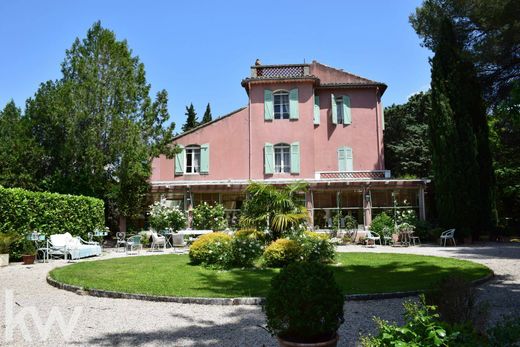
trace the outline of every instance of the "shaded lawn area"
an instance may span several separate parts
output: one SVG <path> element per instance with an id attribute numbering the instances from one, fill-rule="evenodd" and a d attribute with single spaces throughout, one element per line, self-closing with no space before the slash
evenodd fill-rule
<path id="1" fill-rule="evenodd" d="M 50 272 L 51 277 L 58 281 L 91 289 L 100 289 L 132 293 L 172 296 L 201 297 L 264 297 L 270 285 L 271 278 L 279 269 L 246 269 L 216 270 L 190 264 L 188 255 L 170 255 L 129 257 L 97 261 L 83 262 L 55 269 Z M 357 294 L 420 290 L 428 289 L 442 277 L 451 274 L 459 274 L 470 280 L 481 278 L 490 273 L 488 267 L 469 261 L 447 258 L 404 254 L 366 253 L 337 253 L 336 264 L 330 265 L 335 273 L 337 281 L 346 294 Z"/>

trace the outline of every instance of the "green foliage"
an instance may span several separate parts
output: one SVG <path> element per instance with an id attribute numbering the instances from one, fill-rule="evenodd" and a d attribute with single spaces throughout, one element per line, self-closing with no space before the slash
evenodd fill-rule
<path id="1" fill-rule="evenodd" d="M 394 229 L 394 223 L 393 219 L 384 212 L 382 212 L 373 219 L 369 229 L 382 236 L 382 235 L 389 236 L 391 235 Z"/>
<path id="2" fill-rule="evenodd" d="M 299 237 L 297 240 L 302 245 L 302 251 L 303 261 L 309 262 L 332 263 L 335 257 L 335 249 L 334 245 L 326 234 L 319 234 L 315 232 L 310 232 L 308 231 L 304 233 L 303 237 Z"/>
<path id="3" fill-rule="evenodd" d="M 238 238 L 248 237 L 252 237 L 263 242 L 265 242 L 265 233 L 261 231 L 259 231 L 255 229 L 240 229 L 235 232 L 234 236 Z"/>
<path id="4" fill-rule="evenodd" d="M 10 252 L 11 246 L 20 236 L 13 233 L 7 233 L 1 232 L 0 235 L 0 254 L 9 254 Z"/>
<path id="5" fill-rule="evenodd" d="M 405 323 L 402 327 L 377 318 L 375 318 L 379 331 L 378 335 L 373 337 L 364 337 L 361 344 L 365 347 L 407 346 L 420 347 L 443 346 L 451 346 L 450 342 L 454 341 L 457 337 L 459 333 L 449 333 L 440 321 L 435 306 L 426 305 L 424 296 L 421 296 L 421 301 L 418 303 L 410 301 L 404 303 L 405 311 Z"/>
<path id="6" fill-rule="evenodd" d="M 288 239 L 284 239 L 280 238 L 270 244 L 265 250 L 263 254 L 263 258 L 264 264 L 268 267 L 283 267 L 295 262 L 303 260 L 303 251 L 302 247 L 300 243 L 294 240 Z"/>
<path id="7" fill-rule="evenodd" d="M 447 17 L 439 18 L 439 39 L 434 46 L 435 55 L 432 61 L 432 112 L 429 118 L 429 130 L 432 152 L 432 159 L 435 187 L 435 196 L 440 225 L 444 227 L 456 227 L 460 236 L 471 232 L 474 239 L 478 239 L 481 231 L 492 229 L 496 223 L 496 211 L 494 201 L 494 184 L 486 118 L 486 107 L 482 98 L 481 88 L 475 74 L 475 69 L 464 53 L 454 25 Z"/>
<path id="8" fill-rule="evenodd" d="M 454 28 L 457 38 L 464 50 L 464 54 L 476 67 L 480 84 L 484 87 L 485 93 L 489 104 L 496 104 L 504 99 L 508 95 L 514 81 L 518 79 L 518 42 L 520 42 L 520 9 L 516 0 L 498 0 L 494 1 L 480 0 L 425 0 L 422 4 L 410 18 L 413 28 L 423 40 L 425 46 L 433 50 L 443 41 L 442 22 L 446 17 L 454 24 Z"/>
<path id="9" fill-rule="evenodd" d="M 227 221 L 225 217 L 225 207 L 221 204 L 216 204 L 213 206 L 206 202 L 202 202 L 196 206 L 193 210 L 193 228 L 197 229 L 206 230 L 221 231 L 227 228 Z"/>
<path id="10" fill-rule="evenodd" d="M 317 342 L 330 339 L 334 337 L 338 328 L 344 322 L 343 311 L 344 297 L 341 289 L 336 282 L 332 271 L 326 266 L 316 263 L 294 263 L 283 269 L 272 280 L 270 289 L 263 307 L 267 318 L 267 328 L 272 335 L 276 335 L 297 342 Z"/>
<path id="11" fill-rule="evenodd" d="M 432 177 L 431 166 L 431 156 L 428 137 L 428 118 L 431 111 L 431 100 L 429 92 L 425 93 L 422 92 L 412 95 L 405 104 L 399 105 L 392 105 L 385 108 L 384 151 L 385 167 L 390 170 L 394 176 L 403 178 Z"/>
<path id="12" fill-rule="evenodd" d="M 185 228 L 187 224 L 187 218 L 185 212 L 180 210 L 177 206 L 169 206 L 159 200 L 150 206 L 150 216 L 149 220 L 150 224 L 154 230 L 158 231 L 162 231 L 167 229 L 171 229 L 173 231 L 177 231 Z"/>
<path id="13" fill-rule="evenodd" d="M 0 188 L 0 233 L 14 233 L 23 237 L 32 230 L 38 230 L 48 237 L 53 234 L 69 232 L 73 235 L 87 239 L 88 232 L 96 228 L 104 229 L 104 205 L 103 201 L 95 198 L 80 196 L 64 195 L 55 193 L 39 192 L 33 192 L 17 188 Z M 14 242 L 11 254 L 14 258 L 20 257 L 20 242 Z"/>
<path id="14" fill-rule="evenodd" d="M 272 232 L 271 238 L 275 240 L 283 235 L 289 236 L 288 234 L 292 232 L 297 232 L 308 219 L 308 213 L 302 200 L 302 194 L 307 190 L 307 184 L 302 182 L 296 182 L 281 188 L 278 188 L 273 185 L 255 182 L 251 182 L 247 188 L 248 197 L 243 206 L 240 222 L 241 226 L 247 228 L 251 227 L 260 230 L 270 229 Z"/>
<path id="15" fill-rule="evenodd" d="M 229 256 L 225 258 L 227 258 L 229 262 L 227 265 L 230 267 L 252 267 L 256 259 L 257 259 L 262 255 L 263 249 L 263 243 L 259 240 L 253 235 L 245 237 L 234 236 L 231 242 L 231 246 Z"/>
<path id="16" fill-rule="evenodd" d="M 9 187 L 16 187 L 34 190 L 38 190 L 38 183 L 36 179 L 42 166 L 41 155 L 41 149 L 32 137 L 27 117 L 23 117 L 21 111 L 12 100 L 0 112 L 0 186 Z"/>
<path id="17" fill-rule="evenodd" d="M 212 121 L 212 117 L 210 105 L 208 102 L 206 109 L 206 110 L 203 116 L 201 124 L 204 124 Z"/>
<path id="18" fill-rule="evenodd" d="M 488 338 L 488 343 L 489 347 L 516 347 L 520 346 L 520 316 L 510 316 L 506 317 L 494 327 L 489 329 L 487 332 Z"/>
<path id="19" fill-rule="evenodd" d="M 88 31 L 85 39 L 75 39 L 61 66 L 62 77 L 56 81 L 49 81 L 41 84 L 34 97 L 27 101 L 26 115 L 30 130 L 45 159 L 36 178 L 40 189 L 63 193 L 92 196 L 105 200 L 109 217 L 139 215 L 144 209 L 148 193 L 152 159 L 162 153 L 171 158 L 178 148 L 170 145 L 173 137 L 174 122 L 165 127 L 169 119 L 166 91 L 159 91 L 154 102 L 150 96 L 150 85 L 146 82 L 144 66 L 137 56 L 133 56 L 127 42 L 118 40 L 113 32 L 102 27 L 97 21 Z"/>
<path id="20" fill-rule="evenodd" d="M 190 107 L 186 106 L 186 112 L 185 114 L 187 118 L 185 123 L 182 127 L 182 131 L 185 132 L 194 128 L 198 126 L 200 124 L 199 123 L 196 116 L 197 114 L 194 109 L 194 107 L 192 103 L 188 106 Z"/>
<path id="21" fill-rule="evenodd" d="M 350 230 L 356 230 L 358 227 L 358 223 L 356 219 L 351 215 L 349 214 L 344 217 L 345 223 L 345 229 Z"/>
<path id="22" fill-rule="evenodd" d="M 205 234 L 197 238 L 190 247 L 189 254 L 190 259 L 193 264 L 216 265 L 221 266 L 229 262 L 228 257 L 230 252 L 232 237 L 222 232 L 215 232 L 213 233 Z"/>
<path id="23" fill-rule="evenodd" d="M 23 238 L 20 243 L 21 247 L 21 255 L 36 255 L 37 250 L 36 249 L 34 242 L 29 240 L 25 238 Z"/>

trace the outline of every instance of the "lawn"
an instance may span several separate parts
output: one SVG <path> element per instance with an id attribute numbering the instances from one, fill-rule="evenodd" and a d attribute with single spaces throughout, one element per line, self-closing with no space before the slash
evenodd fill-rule
<path id="1" fill-rule="evenodd" d="M 83 262 L 55 269 L 49 275 L 58 281 L 87 288 L 134 293 L 173 296 L 202 297 L 236 297 L 265 296 L 272 276 L 280 270 L 274 269 L 248 269 L 216 270 L 190 265 L 188 255 L 161 255 L 157 256 L 128 257 L 97 261 Z M 429 288 L 442 277 L 449 274 L 458 274 L 472 280 L 486 276 L 491 271 L 485 266 L 468 261 L 446 258 L 403 254 L 367 253 L 337 253 L 337 264 L 331 265 L 339 284 L 346 294 L 354 294 L 422 290 Z"/>

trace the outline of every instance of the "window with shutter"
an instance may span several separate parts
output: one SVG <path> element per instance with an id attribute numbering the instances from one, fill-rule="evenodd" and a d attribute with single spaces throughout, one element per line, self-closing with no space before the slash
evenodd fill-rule
<path id="1" fill-rule="evenodd" d="M 268 143 L 267 142 L 264 146 L 264 170 L 265 174 L 273 174 L 274 172 L 274 149 L 272 144 Z"/>
<path id="2" fill-rule="evenodd" d="M 210 148 L 209 144 L 202 144 L 200 147 L 200 173 L 203 174 L 207 174 L 209 173 L 209 169 L 210 151 L 209 153 Z"/>
<path id="3" fill-rule="evenodd" d="M 314 123 L 315 125 L 319 125 L 320 123 L 320 107 L 319 96 L 317 95 L 315 95 L 314 100 Z"/>
<path id="4" fill-rule="evenodd" d="M 274 114 L 274 110 L 273 93 L 271 90 L 265 89 L 264 92 L 264 119 L 267 120 L 273 120 Z"/>
<path id="5" fill-rule="evenodd" d="M 289 118 L 293 120 L 299 119 L 299 103 L 298 88 L 295 88 L 290 90 L 289 95 L 289 113 L 290 117 Z"/>
<path id="6" fill-rule="evenodd" d="M 176 175 L 180 175 L 184 174 L 185 153 L 185 150 L 183 145 L 177 145 L 181 150 L 180 152 L 175 155 L 175 173 Z"/>
<path id="7" fill-rule="evenodd" d="M 300 173 L 300 146 L 299 142 L 293 142 L 290 147 L 291 151 L 290 162 L 290 172 L 294 174 Z"/>

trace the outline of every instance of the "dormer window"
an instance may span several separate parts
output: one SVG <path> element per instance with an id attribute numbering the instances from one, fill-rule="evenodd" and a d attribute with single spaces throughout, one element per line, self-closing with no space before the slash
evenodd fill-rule
<path id="1" fill-rule="evenodd" d="M 278 91 L 273 93 L 274 99 L 274 119 L 289 119 L 290 114 L 289 111 L 289 93 L 286 91 Z"/>
<path id="2" fill-rule="evenodd" d="M 201 150 L 200 146 L 195 145 L 191 145 L 186 147 L 186 164 L 185 169 L 186 167 L 186 173 L 199 173 L 200 171 L 200 164 Z"/>

